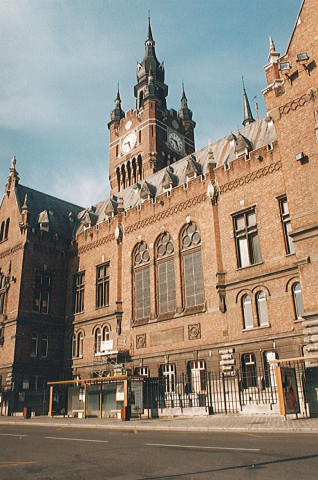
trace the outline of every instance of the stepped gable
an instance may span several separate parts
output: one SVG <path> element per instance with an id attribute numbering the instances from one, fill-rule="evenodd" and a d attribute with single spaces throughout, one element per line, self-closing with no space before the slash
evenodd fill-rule
<path id="1" fill-rule="evenodd" d="M 70 239 L 72 236 L 74 226 L 70 220 L 72 217 L 77 218 L 80 212 L 83 211 L 83 207 L 79 206 L 57 198 L 22 185 L 18 184 L 15 189 L 17 199 L 20 211 L 21 210 L 27 194 L 27 207 L 29 214 L 29 225 L 36 230 L 40 230 L 40 223 L 44 222 L 48 222 L 49 226 L 49 233 L 58 235 L 59 238 Z"/>

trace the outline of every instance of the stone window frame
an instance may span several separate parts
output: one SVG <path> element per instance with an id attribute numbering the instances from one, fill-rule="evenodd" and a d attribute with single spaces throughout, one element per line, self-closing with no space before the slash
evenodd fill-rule
<path id="1" fill-rule="evenodd" d="M 185 312 L 194 310 L 202 311 L 205 305 L 205 296 L 204 281 L 202 257 L 202 244 L 201 233 L 197 223 L 190 221 L 181 229 L 179 237 L 180 247 L 181 275 L 182 297 L 182 303 Z M 185 270 L 186 266 L 185 261 L 191 259 L 193 264 L 197 262 L 196 258 L 199 258 L 199 264 L 201 271 L 202 288 L 200 291 L 199 286 L 198 277 L 194 275 L 192 276 L 193 280 L 194 290 L 197 289 L 193 296 L 195 297 L 194 304 L 189 304 L 189 295 L 187 295 L 187 291 L 190 286 Z M 202 297 L 202 301 L 200 301 L 200 294 Z M 200 256 L 196 256 L 199 252 Z"/>
<path id="2" fill-rule="evenodd" d="M 302 318 L 302 315 L 304 311 L 303 300 L 302 294 L 301 285 L 300 281 L 296 281 L 292 283 L 291 289 L 292 295 L 295 320 L 298 320 Z M 296 289 L 299 285 L 299 291 L 298 289 L 296 293 Z"/>
<path id="3" fill-rule="evenodd" d="M 175 256 L 174 241 L 172 236 L 169 232 L 165 231 L 159 235 L 155 242 L 155 271 L 156 279 L 155 283 L 156 287 L 156 309 L 159 319 L 168 317 L 171 318 L 175 314 L 177 307 L 175 269 Z M 161 274 L 159 270 L 164 266 L 167 267 L 168 264 L 172 265 L 174 289 L 174 300 L 166 300 L 166 302 L 161 303 L 160 299 L 161 297 L 161 290 L 166 284 L 168 292 L 168 274 L 167 270 L 164 272 L 165 276 L 165 282 L 160 282 Z M 163 311 L 162 308 L 163 304 L 167 304 L 167 309 Z M 171 304 L 174 303 L 174 307 L 169 309 L 169 304 Z"/>
<path id="4" fill-rule="evenodd" d="M 84 307 L 85 285 L 85 270 L 83 270 L 73 275 L 73 313 L 76 314 L 83 313 L 84 311 Z"/>
<path id="5" fill-rule="evenodd" d="M 132 257 L 133 283 L 133 300 L 132 304 L 133 312 L 133 322 L 136 324 L 141 324 L 146 323 L 149 321 L 151 314 L 151 296 L 150 294 L 151 290 L 150 286 L 151 282 L 150 273 L 150 253 L 148 244 L 143 240 L 136 244 L 133 250 Z M 138 295 L 136 291 L 137 287 L 141 282 L 141 290 Z M 149 305 L 147 306 L 145 299 L 149 296 Z M 137 315 L 137 310 L 142 311 L 143 315 Z"/>
<path id="6" fill-rule="evenodd" d="M 252 205 L 252 206 L 231 214 L 233 223 L 233 230 L 237 263 L 237 268 L 247 268 L 262 263 L 259 239 L 258 224 L 256 213 L 256 205 Z M 249 224 L 249 218 L 255 216 L 255 222 Z M 239 222 L 242 218 L 244 225 L 240 226 Z M 255 237 L 255 245 L 253 240 Z M 242 243 L 244 240 L 247 242 Z"/>
<path id="7" fill-rule="evenodd" d="M 109 306 L 110 286 L 110 274 L 109 276 L 110 262 L 108 261 L 103 263 L 96 266 L 96 295 L 95 308 L 97 309 Z M 101 271 L 102 275 L 98 275 Z"/>
<path id="8" fill-rule="evenodd" d="M 290 215 L 287 198 L 286 194 L 276 197 L 278 201 L 281 221 L 283 232 L 284 242 L 286 255 L 290 255 L 295 254 L 295 248 L 294 243 L 292 237 L 290 237 L 289 233 L 291 230 L 291 224 Z"/>
<path id="9" fill-rule="evenodd" d="M 44 314 L 49 314 L 50 310 L 50 304 L 52 288 L 52 274 L 44 270 L 36 269 L 35 271 L 34 288 L 33 311 Z"/>

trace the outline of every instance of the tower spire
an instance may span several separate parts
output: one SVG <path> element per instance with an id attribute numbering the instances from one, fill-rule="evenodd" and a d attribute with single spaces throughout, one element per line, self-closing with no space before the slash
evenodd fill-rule
<path id="1" fill-rule="evenodd" d="M 243 75 L 242 77 L 243 91 L 243 97 L 244 115 L 244 119 L 242 123 L 245 126 L 249 124 L 254 122 L 255 120 L 253 117 L 248 99 L 245 88 Z"/>
<path id="2" fill-rule="evenodd" d="M 125 118 L 125 114 L 121 107 L 121 101 L 119 87 L 119 83 L 118 81 L 117 94 L 114 103 L 115 103 L 115 107 L 111 112 L 110 116 L 111 118 L 111 122 L 109 123 L 116 122 L 120 122 L 121 118 Z"/>
<path id="3" fill-rule="evenodd" d="M 269 36 L 269 52 L 268 61 L 272 63 L 277 63 L 278 60 L 280 56 L 280 53 L 276 51 L 276 49 L 273 40 L 271 36 Z"/>
<path id="4" fill-rule="evenodd" d="M 196 124 L 192 119 L 192 112 L 188 107 L 187 98 L 185 93 L 184 82 L 182 82 L 182 91 L 181 104 L 181 108 L 178 113 L 181 120 L 186 130 L 190 128 L 194 129 Z"/>

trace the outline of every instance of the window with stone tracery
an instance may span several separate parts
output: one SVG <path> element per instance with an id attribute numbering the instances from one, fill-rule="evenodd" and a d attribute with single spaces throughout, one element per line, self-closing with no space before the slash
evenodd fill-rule
<path id="1" fill-rule="evenodd" d="M 158 313 L 162 314 L 176 311 L 176 292 L 175 281 L 174 258 L 174 247 L 172 238 L 169 233 L 165 232 L 158 238 L 156 245 L 156 257 L 157 279 L 157 303 Z"/>
<path id="2" fill-rule="evenodd" d="M 192 307 L 204 304 L 204 287 L 201 252 L 201 236 L 199 228 L 196 224 L 191 222 L 183 230 L 181 236 L 181 246 L 182 250 L 181 253 L 183 273 L 183 299 L 185 308 Z"/>
<path id="3" fill-rule="evenodd" d="M 134 319 L 137 320 L 149 318 L 150 314 L 150 257 L 148 245 L 142 240 L 135 248 L 133 254 L 134 278 Z"/>

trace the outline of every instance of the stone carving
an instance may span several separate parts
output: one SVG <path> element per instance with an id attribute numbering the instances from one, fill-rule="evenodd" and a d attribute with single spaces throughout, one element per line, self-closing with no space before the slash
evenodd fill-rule
<path id="1" fill-rule="evenodd" d="M 189 325 L 188 326 L 188 336 L 189 340 L 200 339 L 201 337 L 201 327 L 200 323 L 195 324 Z"/>
<path id="2" fill-rule="evenodd" d="M 219 190 L 219 186 L 217 182 L 218 181 L 213 180 L 209 182 L 207 190 L 207 194 L 208 198 L 210 198 L 211 201 L 213 206 L 217 204 L 218 199 L 220 191 Z"/>
<path id="3" fill-rule="evenodd" d="M 136 335 L 136 348 L 138 349 L 147 347 L 146 346 L 146 334 L 138 334 L 140 335 Z"/>

